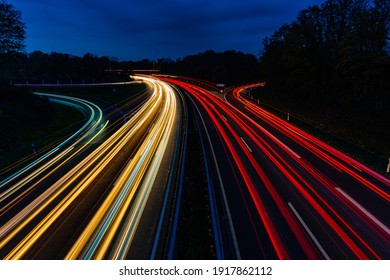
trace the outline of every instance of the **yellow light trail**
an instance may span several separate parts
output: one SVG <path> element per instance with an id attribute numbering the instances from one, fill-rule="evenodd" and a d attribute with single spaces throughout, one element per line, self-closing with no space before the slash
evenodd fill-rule
<path id="1" fill-rule="evenodd" d="M 97 235 L 98 230 L 104 229 L 104 237 L 92 246 L 93 252 L 88 258 L 103 258 L 110 244 L 115 241 L 113 237 L 122 228 L 121 241 L 115 251 L 120 252 L 122 247 L 127 252 L 124 240 L 128 239 L 129 227 L 134 228 L 139 220 L 158 169 L 173 126 L 176 110 L 176 102 L 173 90 L 163 82 L 147 78 L 141 78 L 154 89 L 152 96 L 134 116 L 88 156 L 4 225 L 0 229 L 0 250 L 17 235 L 39 215 L 50 206 L 50 212 L 7 254 L 6 259 L 22 259 L 31 248 L 61 216 L 88 188 L 92 186 L 95 179 L 111 164 L 113 160 L 126 145 L 132 145 L 135 149 L 133 157 L 122 171 L 115 185 L 91 221 L 68 254 L 66 258 L 78 258 L 87 246 Z M 135 200 L 130 214 L 127 212 L 135 195 Z M 65 195 L 54 207 L 53 201 Z M 100 220 L 105 221 L 109 224 L 104 226 Z M 115 252 L 113 258 L 119 257 Z M 122 249 L 121 257 L 125 256 Z M 137 142 L 143 140 L 142 145 Z M 128 216 L 133 217 L 129 221 Z"/>
<path id="2" fill-rule="evenodd" d="M 172 88 L 161 82 L 157 85 L 161 98 L 164 91 L 165 103 L 159 106 L 162 108 L 158 116 L 154 121 L 152 128 L 133 158 L 125 168 L 119 177 L 114 188 L 109 195 L 91 221 L 67 255 L 67 259 L 83 258 L 90 259 L 104 259 L 110 246 L 115 244 L 109 258 L 118 259 L 124 259 L 146 203 L 152 187 L 165 150 L 173 127 L 176 110 L 176 100 Z M 162 103 L 162 98 L 158 100 Z M 116 237 L 119 231 L 119 237 Z"/>
<path id="3" fill-rule="evenodd" d="M 9 181 L 16 179 L 26 173 L 27 171 L 36 169 L 33 173 L 29 175 L 25 178 L 21 180 L 15 185 L 4 192 L 0 194 L 1 198 L 15 188 L 19 188 L 23 186 L 25 182 L 31 181 L 31 176 L 36 176 L 44 171 L 46 165 L 42 168 L 37 168 L 41 162 L 42 162 L 47 158 L 78 137 L 80 138 L 73 144 L 73 146 L 80 142 L 88 137 L 92 136 L 102 123 L 103 114 L 100 108 L 96 105 L 88 101 L 73 97 L 50 94 L 39 93 L 35 93 L 35 94 L 47 97 L 49 97 L 51 101 L 58 103 L 63 104 L 74 107 L 81 111 L 85 112 L 90 115 L 88 121 L 76 132 L 71 136 L 47 153 L 32 163 L 21 170 L 12 175 L 6 179 L 0 182 L 0 189 L 4 187 Z M 59 159 L 57 156 L 57 160 Z"/>

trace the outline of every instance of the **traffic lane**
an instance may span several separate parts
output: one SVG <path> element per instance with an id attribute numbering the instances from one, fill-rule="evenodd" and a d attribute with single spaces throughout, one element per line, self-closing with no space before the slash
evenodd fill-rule
<path id="1" fill-rule="evenodd" d="M 280 238 L 278 233 L 274 231 L 270 233 L 270 228 L 274 227 L 273 222 L 268 220 L 266 216 L 260 214 L 263 212 L 266 212 L 267 210 L 258 211 L 259 209 L 257 208 L 258 214 L 262 215 L 262 220 L 264 224 L 268 231 L 268 235 L 273 241 L 273 246 L 277 249 L 284 249 L 281 241 L 280 240 L 275 243 L 275 239 Z M 246 178 L 245 185 L 247 186 L 252 185 L 250 186 L 251 192 L 251 197 L 258 207 L 264 203 L 260 200 L 258 196 L 258 191 L 254 189 L 255 187 L 244 168 L 241 168 L 240 171 L 241 174 L 246 173 Z M 242 138 L 236 137 L 237 142 L 239 143 L 242 150 L 246 150 L 248 148 L 244 145 L 243 147 Z M 204 96 L 199 98 L 200 101 L 207 100 Z M 279 257 L 283 258 L 287 256 L 285 253 L 285 256 L 279 254 Z M 225 139 L 224 140 L 225 143 L 229 142 L 229 140 Z M 241 156 L 236 155 L 236 160 Z M 216 108 L 212 104 L 210 108 Z M 234 147 L 230 152 L 233 153 L 234 151 Z M 273 250 L 267 250 L 268 253 Z M 296 253 L 294 257 L 298 258 Z M 289 234 L 286 236 L 294 236 Z M 240 160 L 236 161 L 240 163 Z M 296 252 L 299 250 L 293 250 Z M 289 230 L 284 230 L 285 232 Z M 222 129 L 220 132 L 224 130 Z M 253 164 L 253 160 L 251 163 Z M 223 119 L 226 120 L 226 118 Z M 268 202 L 271 203 L 273 202 Z"/>
<path id="2" fill-rule="evenodd" d="M 110 138 L 113 138 L 103 145 L 102 145 L 76 166 L 72 171 L 59 181 L 56 187 L 52 186 L 42 198 L 37 199 L 37 204 L 35 203 L 28 208 L 26 208 L 24 212 L 19 214 L 29 222 L 33 221 L 29 218 L 30 212 L 33 213 L 35 218 L 43 212 L 48 212 L 48 203 L 53 203 L 53 200 L 58 200 L 52 205 L 56 205 L 56 203 L 64 192 L 72 189 L 72 199 L 74 202 L 75 198 L 74 195 L 86 188 L 85 182 L 78 187 L 80 188 L 73 190 L 72 184 L 81 180 L 84 182 L 84 178 L 76 177 L 82 174 L 79 172 L 93 172 L 86 179 L 89 183 L 99 174 L 90 169 L 96 169 L 94 166 L 99 158 L 105 157 L 106 159 L 109 155 L 110 151 L 109 147 L 116 143 L 123 146 L 124 141 L 120 139 L 122 134 L 127 132 L 125 130 L 133 127 L 133 125 L 141 115 L 137 116 L 139 117 Z M 17 228 L 7 228 L 7 230 L 11 235 L 16 229 L 19 233 L 21 232 L 20 227 L 31 226 L 25 223 L 21 225 L 16 225 Z M 62 201 L 61 209 L 70 204 L 67 200 Z M 3 243 L 9 241 L 7 234 L 1 242 Z M 51 219 L 46 221 L 53 223 L 54 219 L 50 218 Z M 66 186 L 61 188 L 61 185 L 66 182 Z M 35 204 L 39 207 L 36 211 L 35 209 Z M 103 164 L 107 166 L 105 162 L 99 163 L 101 165 Z M 57 216 L 61 214 L 58 213 L 53 213 Z M 29 235 L 36 240 L 36 237 Z M 44 201 L 50 198 L 48 202 Z M 26 234 L 30 231 L 24 231 Z M 20 219 L 20 216 L 15 218 Z M 28 243 L 31 247 L 31 242 Z M 70 177 L 71 181 L 68 180 Z M 99 168 L 101 172 L 100 166 Z"/>
<path id="3" fill-rule="evenodd" d="M 254 231 L 262 231 L 262 238 L 256 237 L 258 238 L 257 243 L 260 239 L 267 240 L 267 238 L 274 238 L 274 233 L 270 234 L 265 232 L 264 221 L 267 225 L 271 222 L 263 217 L 261 223 L 259 220 L 259 214 L 258 209 L 255 209 L 253 203 L 263 203 L 266 205 L 265 209 L 271 209 L 273 222 L 272 220 L 271 224 L 276 223 L 279 229 L 283 228 L 282 232 L 286 234 L 282 239 L 291 239 L 295 241 L 289 243 L 296 243 L 295 238 L 293 234 L 288 234 L 289 230 L 286 226 L 283 218 L 273 203 L 274 202 L 267 197 L 267 192 L 262 190 L 262 182 L 259 178 L 257 173 L 253 170 L 249 171 L 252 167 L 251 162 L 243 160 L 245 163 L 240 161 L 237 166 L 237 168 L 242 167 L 235 173 L 239 174 L 246 173 L 249 175 L 245 184 L 235 183 L 230 186 L 237 188 L 244 201 L 245 206 L 249 209 L 249 215 L 252 221 L 252 226 L 257 223 L 257 229 Z M 237 153 L 239 158 L 245 159 L 246 155 L 242 152 L 244 148 L 248 150 L 247 146 L 243 146 L 242 139 L 243 138 L 235 139 L 236 143 L 229 147 L 230 151 L 224 152 L 227 154 Z M 262 248 L 268 243 L 263 241 L 257 253 L 263 252 L 263 255 L 257 255 L 253 258 L 275 258 L 275 255 L 269 254 L 274 250 L 269 247 L 267 248 Z M 248 182 L 258 188 L 254 192 L 261 194 L 262 199 L 259 200 L 259 197 L 255 198 L 257 194 L 250 194 L 247 188 Z M 292 253 L 297 259 L 302 257 L 299 247 L 295 246 L 294 253 Z M 228 142 L 232 141 L 227 138 L 235 138 L 231 135 L 230 135 L 222 141 L 222 146 Z M 252 244 L 245 251 L 254 253 Z M 235 194 L 231 199 L 233 202 L 237 202 L 237 195 Z M 240 244 L 251 244 L 244 241 Z M 243 166 L 244 166 L 247 171 L 244 171 Z M 248 249 L 252 245 L 252 250 Z M 256 218 L 257 222 L 253 223 Z M 234 161 L 234 159 L 230 159 L 230 161 Z M 242 209 L 242 206 L 237 208 Z M 254 257 L 253 256 L 247 257 L 249 258 Z M 294 247 L 291 244 L 290 247 Z"/>
<path id="4" fill-rule="evenodd" d="M 0 226 L 5 224 L 6 222 L 17 214 L 23 209 L 31 203 L 39 196 L 44 192 L 50 188 L 58 179 L 58 177 L 68 173 L 75 166 L 75 162 L 79 162 L 83 159 L 94 150 L 99 145 L 96 143 L 90 145 L 81 151 L 71 155 L 71 159 L 61 162 L 61 165 L 53 166 L 47 170 L 47 174 L 43 174 L 42 176 L 30 181 L 27 189 L 23 189 L 19 192 L 15 192 L 14 196 L 10 197 L 9 199 L 5 200 L 1 203 L 1 207 L 0 214 L 1 219 Z"/>
<path id="5" fill-rule="evenodd" d="M 111 191 L 108 197 L 104 201 L 95 215 L 75 244 L 66 256 L 67 259 L 82 258 L 90 259 L 113 258 L 124 258 L 126 254 L 140 219 L 152 187 L 155 176 L 159 168 L 163 152 L 166 146 L 168 138 L 174 125 L 175 107 L 176 102 L 170 89 L 164 85 L 156 82 L 151 79 L 146 79 L 153 84 L 156 90 L 155 100 L 149 105 L 151 106 L 142 111 L 140 117 L 144 114 L 146 119 L 141 118 L 135 121 L 137 124 L 135 128 L 138 132 L 139 127 L 150 126 L 133 159 L 125 167 L 116 183 L 117 187 Z"/>
<path id="6" fill-rule="evenodd" d="M 134 148 L 131 143 L 124 148 L 120 154 L 116 156 L 115 160 L 100 176 L 96 178 L 94 183 L 84 191 L 83 196 L 78 197 L 74 202 L 75 206 L 64 212 L 62 218 L 55 221 L 50 229 L 42 235 L 41 239 L 33 245 L 31 249 L 25 254 L 24 258 L 29 259 L 37 258 L 38 259 L 61 259 L 64 255 L 71 243 L 72 237 L 77 236 L 77 232 L 83 227 L 79 225 L 85 223 L 94 211 L 96 207 L 105 196 L 107 191 L 111 188 L 113 182 L 112 180 L 122 168 L 122 164 L 127 161 L 129 156 Z M 37 223 L 45 217 L 53 208 L 47 207 L 36 219 Z M 64 192 L 52 203 L 53 207 L 69 193 L 70 189 L 68 192 Z M 122 125 L 120 120 L 118 124 L 111 125 L 110 130 L 116 131 L 118 127 Z M 27 232 L 37 224 L 31 223 L 23 232 Z M 79 185 L 81 178 L 73 182 L 73 185 Z M 86 172 L 87 173 L 95 167 L 91 166 Z M 73 159 L 73 163 L 78 163 L 77 159 Z M 54 181 L 58 179 L 51 176 Z M 15 240 L 10 245 L 15 245 Z M 78 214 L 80 213 L 86 214 L 84 216 Z M 96 148 L 97 143 L 93 144 Z M 59 172 L 58 174 L 67 174 Z"/>
<path id="7" fill-rule="evenodd" d="M 335 222 L 334 219 L 329 217 L 329 214 L 325 213 L 324 212 L 321 205 L 318 205 L 318 203 L 313 202 L 313 199 L 311 195 L 309 196 L 305 193 L 308 192 L 299 185 L 296 187 L 300 187 L 300 192 L 306 195 L 308 199 L 311 199 L 311 204 L 316 207 L 315 211 L 322 211 L 322 219 L 326 218 L 328 221 L 330 227 L 330 225 L 334 226 Z M 351 241 L 347 238 L 345 233 L 340 227 L 336 227 L 340 234 L 344 235 L 343 237 L 346 241 L 350 243 Z M 297 213 L 296 209 L 292 207 L 294 206 L 293 205 L 290 201 L 288 204 L 291 209 L 291 212 L 296 213 Z M 199 98 L 202 102 L 202 100 L 207 101 L 207 98 L 204 96 Z M 352 242 L 353 243 L 349 246 L 356 247 L 356 245 Z M 360 254 L 360 257 L 364 258 L 365 256 L 364 254 Z M 214 104 L 210 107 L 215 108 Z M 300 222 L 302 220 L 298 218 L 297 218 Z"/>
<path id="8" fill-rule="evenodd" d="M 219 170 L 222 177 L 223 183 L 233 222 L 240 253 L 242 259 L 263 259 L 267 258 L 267 253 L 273 250 L 265 250 L 263 242 L 259 236 L 261 230 L 265 241 L 268 239 L 264 234 L 263 228 L 257 214 L 254 206 L 250 201 L 249 194 L 245 191 L 246 187 L 244 180 L 240 175 L 240 171 L 231 155 L 229 148 L 225 146 L 226 140 L 223 139 L 214 126 L 212 120 L 202 106 L 198 104 L 199 109 L 207 127 L 207 130 L 212 140 L 212 144 L 218 161 Z M 220 204 L 223 200 L 221 191 L 219 188 L 217 192 Z M 225 222 L 225 231 L 229 233 L 229 227 Z M 227 243 L 232 243 L 228 239 Z M 226 219 L 224 216 L 222 220 Z"/>
<path id="9" fill-rule="evenodd" d="M 293 217 L 300 220 L 301 227 L 305 224 L 306 235 L 310 235 L 312 240 L 315 240 L 316 246 L 316 251 L 321 252 L 321 258 L 333 258 L 337 259 L 344 258 L 354 258 L 355 256 L 345 243 L 356 242 L 358 246 L 351 244 L 352 248 L 364 247 L 356 239 L 364 236 L 362 233 L 356 234 L 356 238 L 347 238 L 345 233 L 348 230 L 341 227 L 336 227 L 337 231 L 333 228 L 334 224 L 340 220 L 344 221 L 346 219 L 335 213 L 343 213 L 341 209 L 349 214 L 351 210 L 346 209 L 342 209 L 343 204 L 332 205 L 328 202 L 335 198 L 329 194 L 322 194 L 316 198 L 323 200 L 318 203 L 308 203 L 307 199 L 312 200 L 313 195 L 303 189 L 298 192 L 297 188 L 303 188 L 299 185 L 294 185 L 286 179 L 286 175 L 281 173 L 279 168 L 276 168 L 275 163 L 268 158 L 264 156 L 265 151 L 257 146 L 250 139 L 246 141 L 255 155 L 256 152 L 256 159 L 273 186 L 277 186 L 277 190 L 285 205 L 288 205 L 294 215 Z M 294 205 L 304 205 L 305 209 L 300 215 L 295 212 Z M 382 250 L 382 255 L 386 247 L 383 242 L 376 243 L 377 247 L 375 251 Z M 352 215 L 352 218 L 356 219 L 352 222 L 350 219 L 345 222 L 346 227 L 357 219 Z M 373 258 L 376 254 L 370 254 L 366 248 L 362 248 L 367 252 L 365 254 Z M 320 187 L 318 182 L 314 181 L 308 184 Z M 371 232 L 367 226 L 362 228 L 367 230 L 365 231 Z M 290 248 L 293 243 L 286 240 Z M 284 229 L 283 233 L 288 235 L 288 230 Z M 303 258 L 295 255 L 293 258 Z M 320 215 L 316 213 L 326 211 Z M 292 219 L 286 216 L 285 219 Z M 284 204 L 279 204 L 280 208 Z M 262 193 L 262 197 L 266 196 Z"/>
<path id="10" fill-rule="evenodd" d="M 76 236 L 75 232 L 78 232 L 95 211 L 101 201 L 112 187 L 114 181 L 116 176 L 122 169 L 123 164 L 129 160 L 129 156 L 134 150 L 134 143 L 129 143 L 116 157 L 115 162 L 102 171 L 88 187 L 72 202 L 72 207 L 67 207 L 60 217 L 53 221 L 49 228 L 30 249 L 23 258 L 28 259 L 53 259 L 64 258 L 59 254 L 64 250 L 63 246 L 67 246 L 73 242 Z M 12 248 L 23 239 L 25 235 L 33 229 L 62 201 L 70 194 L 75 187 L 82 183 L 84 176 L 79 176 L 48 205 L 26 226 L 20 231 L 18 235 L 13 238 L 11 242 L 4 247 L 3 253 L 6 253 L 6 248 Z M 84 170 L 85 178 L 90 177 L 86 174 L 93 172 L 94 166 L 90 166 L 88 169 Z M 56 183 L 59 178 L 55 178 Z"/>
<path id="11" fill-rule="evenodd" d="M 347 237 L 346 239 L 345 233 L 341 231 L 339 230 L 341 229 L 338 229 L 339 231 L 342 235 L 344 234 L 345 243 L 346 242 L 351 242 Z M 322 207 L 318 208 L 320 205 L 313 204 L 320 210 L 322 210 Z M 355 244 L 351 243 L 353 244 L 351 245 L 353 248 L 356 247 Z M 324 217 L 328 219 L 329 219 L 329 218 L 326 214 Z M 360 256 L 364 258 L 364 254 L 362 253 Z M 359 237 L 359 235 L 357 234 L 355 234 L 358 239 Z M 333 223 L 333 221 L 331 218 L 330 223 Z M 374 252 L 372 256 L 375 256 L 375 254 Z M 305 192 L 302 193 L 305 194 Z M 332 212 L 335 213 L 335 211 Z"/>
<path id="12" fill-rule="evenodd" d="M 130 143 L 122 148 L 120 152 L 115 156 L 115 161 L 106 168 L 96 177 L 94 181 L 82 194 L 78 196 L 76 200 L 72 202 L 72 207 L 67 208 L 61 215 L 61 218 L 57 219 L 51 226 L 49 230 L 40 238 L 40 241 L 35 243 L 24 257 L 26 259 L 63 259 L 66 255 L 84 229 L 95 214 L 101 204 L 106 198 L 113 188 L 118 176 L 121 172 L 125 164 L 131 159 L 134 152 L 134 143 Z"/>
<path id="13" fill-rule="evenodd" d="M 76 139 L 78 142 L 70 144 L 71 146 L 60 149 L 62 150 L 66 148 L 64 156 L 60 159 L 52 162 L 42 163 L 42 165 L 48 165 L 42 173 L 36 175 L 27 181 L 25 178 L 22 182 L 27 186 L 14 192 L 8 197 L 2 197 L 0 208 L 1 224 L 3 224 L 16 214 L 57 181 L 58 177 L 68 173 L 74 166 L 74 165 L 82 160 L 97 147 L 97 145 L 101 143 L 108 138 L 123 125 L 120 115 L 115 114 L 115 111 L 106 111 L 107 115 L 106 117 L 111 119 L 109 126 L 105 128 L 99 136 L 92 139 Z M 129 107 L 133 110 L 139 107 L 140 104 L 131 103 L 131 105 L 136 107 Z"/>
<path id="14" fill-rule="evenodd" d="M 247 99 L 245 100 L 240 96 L 236 97 L 236 90 L 234 96 L 230 96 L 234 101 L 236 106 L 244 105 L 245 109 L 267 121 L 271 126 L 280 130 L 285 134 L 299 142 L 304 143 L 307 145 L 306 149 L 310 149 L 310 151 L 322 157 L 324 162 L 333 166 L 343 172 L 345 172 L 366 184 L 370 188 L 375 192 L 389 200 L 388 188 L 390 187 L 390 180 L 365 166 L 357 161 L 351 158 L 309 134 L 293 126 L 289 123 L 273 115 Z M 381 193 L 379 189 L 375 188 L 381 188 L 388 194 Z M 370 184 L 370 182 L 365 182 L 368 178 L 376 187 Z"/>
<path id="15" fill-rule="evenodd" d="M 283 142 L 288 147 L 298 155 L 311 164 L 311 166 L 316 169 L 311 172 L 315 173 L 319 173 L 328 178 L 328 181 L 333 182 L 340 182 L 338 185 L 357 201 L 372 214 L 380 220 L 388 227 L 390 223 L 390 219 L 387 214 L 388 210 L 388 201 L 382 197 L 379 196 L 359 180 L 336 166 L 330 164 L 316 154 L 306 149 L 306 147 L 279 130 L 271 126 L 258 116 L 249 111 L 239 102 L 236 101 L 232 103 L 252 118 L 260 125 Z M 383 182 L 371 177 L 372 183 L 389 194 L 389 187 Z M 367 174 L 356 169 L 356 167 L 349 167 L 361 175 Z"/>
<path id="16" fill-rule="evenodd" d="M 204 119 L 209 133 L 213 142 L 213 146 L 218 160 L 221 158 L 226 158 L 226 160 L 220 161 L 219 166 L 221 172 L 229 203 L 230 208 L 233 207 L 237 210 L 233 213 L 232 213 L 234 225 L 238 232 L 236 232 L 239 243 L 240 251 L 243 258 L 253 259 L 264 258 L 261 254 L 263 253 L 262 245 L 259 241 L 258 233 L 257 233 L 251 220 L 245 218 L 248 217 L 248 207 L 243 200 L 236 199 L 243 196 L 242 195 L 239 188 L 244 188 L 243 180 L 240 178 L 239 171 L 233 163 L 228 151 L 224 144 L 224 140 L 220 139 L 220 135 L 214 126 L 212 120 L 207 113 L 202 105 L 195 101 Z M 216 140 L 222 144 L 220 145 L 214 144 Z M 230 200 L 232 201 L 232 205 L 230 205 Z"/>
<path id="17" fill-rule="evenodd" d="M 176 145 L 176 140 L 183 141 L 185 130 L 183 122 L 188 117 L 185 113 L 182 102 L 177 102 L 176 110 L 177 110 L 176 116 L 174 121 L 177 125 L 173 127 L 172 135 L 171 135 L 167 149 L 165 150 L 160 169 L 158 173 L 140 222 L 134 235 L 131 245 L 127 254 L 126 259 L 150 259 L 156 242 L 158 247 L 164 247 L 164 244 L 158 244 L 160 243 L 164 243 L 167 237 L 167 232 L 161 229 L 162 235 L 157 237 L 156 236 L 159 224 L 158 223 L 163 207 L 165 195 L 167 198 L 167 205 L 171 202 L 177 186 L 175 186 L 176 182 L 173 182 L 171 187 L 168 186 L 169 178 L 172 173 L 176 174 L 180 171 L 177 167 L 180 156 L 180 145 Z M 164 224 L 168 223 L 169 215 L 164 215 Z M 175 91 L 176 100 L 181 100 L 178 93 Z M 175 169 L 171 167 L 175 165 Z"/>
<path id="18" fill-rule="evenodd" d="M 344 207 L 345 205 L 345 199 L 341 204 L 340 202 L 340 198 L 338 194 L 342 193 L 338 187 L 335 191 L 333 188 L 331 195 L 331 199 L 335 200 L 335 201 L 331 207 L 332 208 L 339 207 L 340 210 L 340 204 L 343 209 L 346 216 L 348 216 L 350 222 L 346 223 L 349 224 L 355 224 L 356 222 L 356 212 L 350 213 L 352 212 L 350 207 Z M 383 237 L 383 233 L 381 234 L 379 233 L 379 238 L 382 242 L 382 246 L 380 246 L 381 241 L 376 246 L 381 253 L 382 255 L 386 255 L 385 251 L 386 245 L 384 247 L 383 244 L 386 244 L 386 238 Z M 356 237 L 362 236 L 366 236 L 368 234 L 366 233 L 362 232 L 358 234 L 354 234 L 356 235 Z M 325 196 L 330 194 L 328 193 L 324 193 L 318 198 L 327 197 Z M 310 182 L 315 186 L 319 186 L 321 185 L 317 182 Z M 366 226 L 362 228 L 369 228 L 370 230 L 374 229 L 371 227 L 367 227 L 367 221 L 364 222 Z M 378 236 L 371 236 L 370 240 L 371 239 L 373 240 L 377 238 L 378 238 Z M 302 174 L 307 173 L 307 169 L 304 169 Z M 324 189 L 328 191 L 330 190 L 326 188 L 325 188 Z M 301 167 L 298 164 L 297 168 Z M 297 159 L 293 161 L 297 162 Z M 360 223 L 360 227 L 361 225 L 363 223 Z M 337 211 L 335 211 L 337 214 L 338 209 Z M 337 199 L 334 198 L 337 197 Z"/>
<path id="19" fill-rule="evenodd" d="M 290 215 L 288 215 L 287 202 L 283 205 L 279 204 L 276 208 L 274 201 L 280 200 L 279 196 L 283 197 L 286 190 L 283 191 L 283 187 L 291 184 L 284 176 L 281 172 L 267 156 L 265 156 L 264 151 L 259 149 L 250 139 L 248 136 L 246 141 L 256 160 L 256 161 L 264 172 L 262 179 L 258 182 L 256 184 L 258 191 L 263 199 L 268 196 L 268 204 L 267 206 L 271 213 L 273 213 L 272 217 L 274 221 L 281 233 L 279 234 L 282 236 L 283 242 L 289 249 L 289 257 L 296 259 L 300 259 L 309 257 L 313 258 L 313 257 L 317 258 L 322 257 L 314 250 L 308 248 L 310 242 L 302 236 L 302 232 L 295 230 L 295 234 L 293 234 L 290 228 L 296 226 L 293 221 L 285 221 L 294 218 Z M 268 190 L 273 191 L 274 186 L 277 186 L 277 190 L 280 194 L 278 195 L 274 194 L 271 200 Z M 234 131 L 239 131 L 242 126 L 235 124 L 232 120 L 228 119 L 232 123 Z M 264 190 L 264 181 L 270 181 L 271 184 L 269 185 L 267 190 Z M 259 178 L 259 174 L 253 172 L 252 177 L 255 178 Z M 280 208 L 284 208 L 283 216 L 280 213 Z M 307 250 L 304 255 L 303 250 Z M 291 224 L 287 226 L 286 222 Z M 299 237 L 299 241 L 295 239 Z M 250 164 L 246 166 L 249 168 Z"/>

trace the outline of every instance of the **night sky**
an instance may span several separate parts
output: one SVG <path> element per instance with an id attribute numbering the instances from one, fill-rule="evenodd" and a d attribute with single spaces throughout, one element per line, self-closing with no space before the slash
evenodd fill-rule
<path id="1" fill-rule="evenodd" d="M 116 57 L 120 60 L 133 60 L 165 58 L 175 59 L 207 50 L 214 50 L 218 52 L 229 50 L 235 50 L 253 54 L 258 56 L 262 46 L 262 38 L 270 35 L 284 23 L 291 23 L 297 16 L 299 11 L 313 5 L 319 5 L 326 0 L 149 0 L 145 1 L 139 0 L 13 0 L 8 2 L 14 5 L 17 10 L 22 10 L 22 19 L 27 25 L 27 52 L 38 50 L 49 53 L 53 51 L 81 56 L 87 53 Z"/>

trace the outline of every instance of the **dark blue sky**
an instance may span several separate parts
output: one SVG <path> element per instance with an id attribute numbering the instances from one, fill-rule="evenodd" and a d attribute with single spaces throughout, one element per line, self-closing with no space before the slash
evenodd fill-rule
<path id="1" fill-rule="evenodd" d="M 116 57 L 122 60 L 139 60 L 145 58 L 153 59 L 162 58 L 177 58 L 211 49 L 216 51 L 235 50 L 258 55 L 262 45 L 262 38 L 270 35 L 284 23 L 289 23 L 296 18 L 299 11 L 311 5 L 319 5 L 326 0 L 13 0 L 9 2 L 22 12 L 23 19 L 27 27 L 27 51 L 40 50 L 46 52 L 54 51 L 78 55 L 83 55 L 88 52 L 101 56 L 105 55 Z"/>

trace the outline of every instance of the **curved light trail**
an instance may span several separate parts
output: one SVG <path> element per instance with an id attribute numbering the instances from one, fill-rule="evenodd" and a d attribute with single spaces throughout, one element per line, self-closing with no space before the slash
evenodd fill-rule
<path id="1" fill-rule="evenodd" d="M 294 258 L 325 259 L 338 258 L 377 259 L 389 257 L 389 221 L 386 212 L 381 215 L 382 219 L 376 217 L 367 209 L 368 205 L 351 197 L 344 189 L 352 183 L 370 193 L 384 209 L 389 210 L 389 180 L 305 132 L 280 119 L 242 97 L 240 93 L 247 88 L 263 84 L 257 84 L 241 87 L 233 91 L 233 106 L 218 95 L 192 84 L 175 79 L 166 78 L 165 80 L 185 89 L 203 108 L 221 139 L 233 173 L 237 179 L 235 187 L 239 189 L 253 229 L 258 237 L 259 250 L 263 250 L 262 257 L 283 259 Z M 318 168 L 318 161 L 326 163 L 330 173 L 342 174 L 340 178 L 329 177 L 321 164 Z M 268 241 L 259 236 L 265 230 Z M 302 253 L 298 254 L 294 248 L 299 248 Z M 261 225 L 255 222 L 258 215 Z M 254 205 L 256 213 L 250 210 Z M 268 248 L 270 243 L 273 253 Z"/>
<path id="2" fill-rule="evenodd" d="M 152 227 L 148 233 L 152 241 L 147 250 L 151 259 L 162 257 L 174 258 L 182 202 L 181 198 L 185 175 L 191 168 L 185 166 L 188 125 L 187 111 L 194 112 L 193 127 L 200 139 L 199 147 L 204 166 L 204 179 L 208 196 L 210 229 L 216 258 L 297 259 L 390 259 L 390 222 L 388 214 L 390 202 L 390 180 L 334 148 L 263 109 L 243 94 L 249 88 L 264 85 L 260 83 L 237 88 L 223 97 L 213 85 L 205 81 L 177 77 L 173 78 L 138 76 L 137 80 L 148 85 L 149 91 L 116 108 L 111 108 L 117 115 L 114 122 L 103 121 L 103 111 L 93 103 L 73 97 L 43 94 L 52 101 L 75 107 L 89 117 L 79 130 L 26 167 L 0 182 L 0 248 L 4 259 L 26 259 L 40 255 L 41 245 L 47 246 L 58 241 L 62 234 L 71 240 L 63 245 L 61 259 L 129 259 L 133 243 L 142 235 L 141 224 L 154 202 Z M 183 97 L 183 109 L 177 100 L 179 95 Z M 153 201 L 152 194 L 158 194 L 160 201 Z M 75 228 L 70 227 L 75 220 Z"/>
<path id="3" fill-rule="evenodd" d="M 73 141 L 78 137 L 77 142 L 81 142 L 84 139 L 93 135 L 101 124 L 103 115 L 102 110 L 96 105 L 91 102 L 84 100 L 78 98 L 58 95 L 41 93 L 34 93 L 37 95 L 47 97 L 50 101 L 61 104 L 74 107 L 81 111 L 90 116 L 84 125 L 76 132 L 44 155 L 37 159 L 32 163 L 18 171 L 12 175 L 0 182 L 0 189 L 2 188 L 11 181 L 17 179 L 24 174 L 30 170 L 34 169 L 41 163 L 54 153 L 65 147 L 68 144 Z"/>
<path id="4" fill-rule="evenodd" d="M 35 93 L 35 94 L 49 98 L 53 102 L 74 107 L 83 112 L 89 117 L 83 126 L 76 132 L 45 154 L 41 156 L 30 164 L 7 178 L 0 183 L 0 217 L 6 212 L 10 210 L 15 203 L 23 198 L 27 194 L 31 192 L 43 179 L 62 166 L 76 154 L 83 150 L 88 144 L 100 135 L 105 126 L 103 122 L 103 114 L 101 109 L 96 105 L 88 101 L 77 98 L 51 94 Z"/>
<path id="5" fill-rule="evenodd" d="M 144 108 L 140 113 L 141 119 L 136 122 L 141 124 L 154 121 L 146 137 L 132 159 L 123 171 L 117 180 L 114 188 L 92 219 L 66 257 L 69 259 L 81 258 L 90 259 L 101 259 L 105 257 L 111 244 L 115 244 L 110 253 L 110 258 L 117 259 L 124 259 L 133 236 L 135 227 L 138 223 L 155 178 L 174 123 L 176 108 L 176 103 L 175 96 L 172 89 L 165 84 L 146 78 L 142 78 L 148 82 L 153 83 L 157 90 L 149 105 Z M 134 129 L 134 134 L 138 131 Z"/>
<path id="6" fill-rule="evenodd" d="M 120 158 L 127 163 L 122 169 L 112 186 L 107 186 L 110 191 L 65 258 L 91 258 L 96 259 L 109 258 L 118 259 L 125 258 L 159 170 L 166 147 L 172 140 L 172 132 L 176 119 L 176 97 L 173 89 L 163 82 L 145 77 L 138 78 L 149 85 L 153 90 L 150 98 L 144 102 L 128 120 L 107 139 L 25 207 L 5 223 L 0 229 L 0 248 L 14 244 L 4 259 L 22 259 L 38 244 L 67 213 L 83 199 L 84 195 L 96 186 L 107 171 Z M 87 146 L 95 137 L 91 137 L 84 145 Z M 124 150 L 132 151 L 127 154 L 122 154 Z M 105 126 L 100 129 L 99 133 L 104 130 Z M 54 163 L 49 161 L 48 166 Z M 60 168 L 56 167 L 53 172 Z"/>

